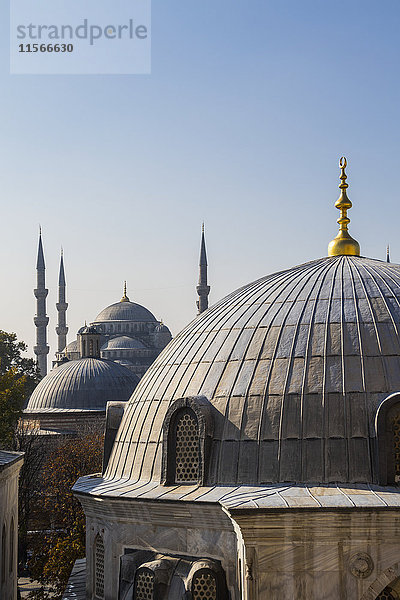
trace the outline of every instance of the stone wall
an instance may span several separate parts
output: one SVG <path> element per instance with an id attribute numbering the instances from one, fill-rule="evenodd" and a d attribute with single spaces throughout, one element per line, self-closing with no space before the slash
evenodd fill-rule
<path id="1" fill-rule="evenodd" d="M 94 556 L 95 538 L 99 534 L 103 537 L 105 550 L 104 563 L 104 596 L 106 600 L 118 600 L 120 561 L 126 550 L 136 549 L 145 550 L 154 550 L 164 554 L 213 559 L 219 561 L 225 573 L 231 600 L 241 599 L 237 582 L 237 571 L 238 555 L 237 540 L 232 523 L 219 505 L 204 504 L 200 505 L 165 502 L 137 501 L 101 497 L 101 502 L 92 497 L 79 494 L 78 497 L 85 511 L 87 519 L 86 549 L 87 555 L 87 599 L 94 599 Z"/>
<path id="2" fill-rule="evenodd" d="M 238 510 L 231 512 L 232 517 L 240 528 L 243 538 L 245 550 L 245 568 L 243 600 L 259 600 L 281 598 L 296 600 L 374 600 L 384 588 L 400 575 L 400 513 L 394 508 L 378 510 L 349 509 L 343 510 L 289 510 L 284 511 Z"/>
<path id="3" fill-rule="evenodd" d="M 0 451 L 0 596 L 1 600 L 16 600 L 17 596 L 17 566 L 18 544 L 18 479 L 19 473 L 23 460 L 23 455 L 20 453 Z"/>

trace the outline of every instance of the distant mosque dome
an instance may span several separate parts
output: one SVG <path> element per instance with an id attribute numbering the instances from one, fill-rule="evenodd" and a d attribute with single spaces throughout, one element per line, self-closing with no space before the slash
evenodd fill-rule
<path id="1" fill-rule="evenodd" d="M 142 322 L 159 323 L 154 316 L 149 310 L 142 306 L 133 302 L 131 302 L 126 293 L 126 283 L 125 281 L 123 295 L 120 301 L 107 307 L 100 312 L 93 323 L 94 324 L 102 323 L 112 321 L 125 321 Z"/>
<path id="2" fill-rule="evenodd" d="M 127 302 L 121 301 L 109 306 L 102 310 L 97 316 L 93 323 L 97 324 L 100 323 L 116 321 L 125 321 L 144 322 L 157 323 L 157 320 L 153 314 L 147 309 L 139 304 L 128 301 Z"/>
<path id="3" fill-rule="evenodd" d="M 74 361 L 69 361 L 53 369 L 48 375 L 44 377 L 35 389 L 28 402 L 25 413 L 39 413 L 49 411 L 105 411 L 107 401 L 127 401 L 139 380 L 136 375 L 123 366 L 111 361 L 95 358 L 84 358 Z"/>
<path id="4" fill-rule="evenodd" d="M 121 361 L 136 375 L 140 378 L 172 338 L 171 332 L 162 322 L 158 321 L 148 309 L 136 303 L 130 301 L 126 293 L 126 281 L 123 295 L 120 301 L 109 306 L 102 310 L 93 322 L 81 328 L 78 332 L 78 338 L 82 335 L 100 335 L 100 357 L 108 360 Z M 78 360 L 81 356 L 79 342 L 77 340 L 70 343 L 56 354 L 57 359 L 54 364 L 62 364 L 66 356 L 70 360 Z"/>

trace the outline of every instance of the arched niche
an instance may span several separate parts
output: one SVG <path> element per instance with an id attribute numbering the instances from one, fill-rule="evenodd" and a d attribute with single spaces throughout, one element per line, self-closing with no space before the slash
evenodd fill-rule
<path id="1" fill-rule="evenodd" d="M 378 408 L 375 423 L 377 440 L 378 456 L 378 463 L 379 485 L 400 485 L 400 392 L 396 392 L 382 401 Z"/>

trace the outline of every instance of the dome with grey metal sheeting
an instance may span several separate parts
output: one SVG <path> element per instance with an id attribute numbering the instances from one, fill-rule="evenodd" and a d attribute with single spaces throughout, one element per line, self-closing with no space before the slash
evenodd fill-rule
<path id="1" fill-rule="evenodd" d="M 106 344 L 101 347 L 101 350 L 115 350 L 138 349 L 146 349 L 146 347 L 140 340 L 126 336 L 120 336 L 113 338 L 109 339 Z"/>
<path id="2" fill-rule="evenodd" d="M 149 310 L 142 306 L 133 302 L 127 301 L 120 301 L 109 306 L 100 312 L 92 324 L 102 323 L 110 321 L 122 321 L 145 322 L 157 323 L 157 320 Z"/>
<path id="3" fill-rule="evenodd" d="M 32 394 L 25 409 L 25 413 L 42 413 L 48 411 L 105 411 L 107 401 L 125 401 L 129 399 L 139 380 L 137 376 L 125 367 L 112 361 L 93 358 L 84 358 L 76 361 L 69 361 L 55 368 L 46 376 L 40 382 Z"/>
<path id="4" fill-rule="evenodd" d="M 340 482 L 365 483 L 377 481 L 374 420 L 378 406 L 389 394 L 400 390 L 400 266 L 357 256 L 334 256 L 316 260 L 260 279 L 235 291 L 204 312 L 172 340 L 143 377 L 128 404 L 118 432 L 105 477 L 160 482 L 162 469 L 162 430 L 164 418 L 173 401 L 190 396 L 205 396 L 211 404 L 214 430 L 205 485 L 255 485 L 282 482 Z"/>

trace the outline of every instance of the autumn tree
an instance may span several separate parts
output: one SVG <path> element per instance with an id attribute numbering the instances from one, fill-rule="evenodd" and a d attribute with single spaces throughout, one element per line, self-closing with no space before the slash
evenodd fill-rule
<path id="1" fill-rule="evenodd" d="M 82 508 L 72 492 L 72 487 L 79 477 L 101 470 L 103 443 L 103 437 L 98 431 L 86 435 L 82 435 L 64 442 L 50 454 L 43 468 L 41 505 L 43 513 L 48 519 L 47 530 L 43 533 L 36 535 L 32 548 L 33 555 L 29 565 L 32 576 L 42 584 L 43 588 L 34 594 L 32 598 L 46 598 L 46 592 L 49 598 L 61 598 L 73 566 L 76 560 L 85 556 L 85 518 Z"/>

